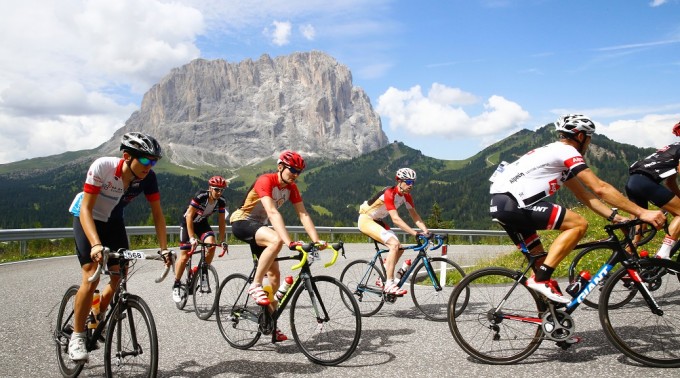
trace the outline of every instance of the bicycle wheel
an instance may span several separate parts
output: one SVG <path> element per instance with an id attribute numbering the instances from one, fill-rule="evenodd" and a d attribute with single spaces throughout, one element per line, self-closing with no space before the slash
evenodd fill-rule
<path id="1" fill-rule="evenodd" d="M 410 289 L 412 298 L 415 305 L 427 318 L 436 321 L 447 321 L 447 305 L 454 288 L 457 286 L 465 275 L 464 271 L 454 262 L 443 257 L 436 257 L 428 259 L 431 269 L 432 277 L 428 271 L 425 260 L 415 269 L 411 279 Z M 440 291 L 435 290 L 432 278 L 442 286 Z"/>
<path id="2" fill-rule="evenodd" d="M 365 260 L 355 260 L 347 265 L 341 274 L 340 280 L 353 294 L 355 300 L 358 305 L 361 316 L 369 317 L 375 314 L 381 309 L 384 304 L 384 297 L 382 291 L 382 286 L 385 280 L 384 274 L 374 265 Z M 353 309 L 353 302 L 343 297 L 343 301 L 349 309 Z"/>
<path id="3" fill-rule="evenodd" d="M 207 320 L 213 313 L 216 301 L 218 288 L 220 284 L 217 271 L 212 265 L 209 265 L 203 269 L 206 269 L 208 278 L 204 283 L 198 274 L 193 282 L 193 298 L 194 310 L 199 319 L 203 320 Z"/>
<path id="4" fill-rule="evenodd" d="M 519 273 L 505 268 L 486 268 L 468 274 L 453 291 L 448 307 L 448 321 L 450 330 L 456 342 L 469 355 L 483 362 L 491 364 L 509 364 L 518 362 L 530 356 L 541 344 L 543 334 L 539 319 L 545 306 L 535 293 L 520 283 L 509 293 Z M 466 301 L 465 306 L 461 305 L 460 301 Z M 539 322 L 527 322 L 531 319 Z M 462 309 L 456 313 L 455 309 Z M 501 304 L 501 308 L 496 310 Z M 506 295 L 507 299 L 503 302 Z"/>
<path id="5" fill-rule="evenodd" d="M 653 314 L 648 304 L 642 295 L 642 288 L 638 288 L 638 294 L 624 305 L 613 308 L 608 304 L 621 302 L 620 298 L 628 295 L 628 291 L 623 290 L 613 281 L 631 274 L 629 270 L 622 268 L 612 273 L 612 280 L 606 284 L 602 292 L 599 312 L 601 324 L 607 337 L 617 349 L 630 358 L 645 365 L 656 367 L 680 367 L 680 281 L 680 264 L 674 261 L 657 259 L 645 259 L 640 261 L 639 275 L 649 277 L 651 272 L 660 272 L 656 277 L 644 283 L 654 300 L 663 311 L 662 315 Z"/>
<path id="6" fill-rule="evenodd" d="M 350 290 L 337 279 L 326 276 L 318 276 L 306 280 L 297 289 L 292 299 L 290 313 L 290 319 L 291 331 L 296 342 L 308 359 L 318 364 L 328 366 L 336 365 L 346 360 L 356 350 L 361 334 L 361 318 L 358 306 Z M 353 303 L 352 310 L 346 306 L 348 302 Z"/>
<path id="7" fill-rule="evenodd" d="M 150 377 L 156 377 L 158 366 L 158 341 L 156 328 L 153 316 L 147 304 L 138 296 L 129 294 L 125 300 L 120 302 L 112 311 L 116 311 L 111 317 L 107 329 L 104 356 L 104 364 L 106 377 L 122 376 L 129 377 L 133 376 Z"/>
<path id="8" fill-rule="evenodd" d="M 69 356 L 68 349 L 69 343 L 74 329 L 73 324 L 74 318 L 75 296 L 80 286 L 75 285 L 68 288 L 61 301 L 54 330 L 54 339 L 56 347 L 56 353 L 60 371 L 64 377 L 75 377 L 79 375 L 83 368 L 83 364 L 73 362 Z"/>
<path id="9" fill-rule="evenodd" d="M 569 266 L 569 282 L 573 282 L 578 279 L 579 273 L 583 270 L 589 271 L 594 278 L 599 270 L 616 251 L 608 247 L 595 247 L 587 248 L 578 253 Z M 583 303 L 592 308 L 597 309 L 603 287 L 610 278 L 610 275 L 604 277 L 595 288 L 593 288 L 584 299 Z M 637 291 L 628 278 L 623 280 L 619 280 L 619 284 L 624 288 L 628 289 L 629 296 L 618 296 L 620 303 L 610 303 L 610 306 L 620 306 L 634 297 Z"/>
<path id="10" fill-rule="evenodd" d="M 261 311 L 261 307 L 254 302 L 247 293 L 248 284 L 248 280 L 246 276 L 241 274 L 232 274 L 221 283 L 215 308 L 216 316 L 219 329 L 225 340 L 233 347 L 239 349 L 247 349 L 253 346 L 259 339 L 261 335 L 259 328 L 259 315 Z"/>

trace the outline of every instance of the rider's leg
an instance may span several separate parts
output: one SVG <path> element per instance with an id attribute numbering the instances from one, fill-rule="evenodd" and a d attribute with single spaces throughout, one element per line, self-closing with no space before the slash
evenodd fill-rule
<path id="1" fill-rule="evenodd" d="M 80 333 L 85 332 L 85 324 L 92 304 L 93 294 L 98 285 L 99 281 L 89 282 L 88 280 L 96 271 L 98 264 L 96 263 L 90 263 L 82 266 L 82 275 L 81 284 L 75 297 L 74 310 L 74 323 L 73 327 L 75 333 Z"/>
<path id="2" fill-rule="evenodd" d="M 680 198 L 675 196 L 668 202 L 661 207 L 670 213 L 674 216 L 668 227 L 669 234 L 665 236 L 662 244 L 656 256 L 660 258 L 669 258 L 671 249 L 677 243 L 678 237 L 680 237 L 680 216 Z"/>
<path id="3" fill-rule="evenodd" d="M 184 272 L 186 264 L 189 259 L 188 252 L 187 250 L 180 250 L 180 252 L 179 256 L 176 261 L 175 268 L 175 282 L 177 282 L 181 281 L 182 276 Z"/>
<path id="4" fill-rule="evenodd" d="M 588 223 L 586 219 L 571 210 L 565 209 L 566 213 L 563 221 L 559 229 L 561 232 L 553 242 L 550 247 L 546 258 L 543 265 L 554 269 L 574 248 L 585 234 L 588 227 Z"/>
<path id="5" fill-rule="evenodd" d="M 258 265 L 254 279 L 254 284 L 262 284 L 265 273 L 269 271 L 277 256 L 283 246 L 283 241 L 278 235 L 278 233 L 269 227 L 263 226 L 258 229 L 255 235 L 256 244 L 266 247 L 258 258 Z"/>
<path id="6" fill-rule="evenodd" d="M 209 266 L 210 265 L 214 257 L 214 255 L 216 247 L 212 246 L 208 248 L 207 247 L 206 256 L 206 262 Z M 214 244 L 215 244 L 216 240 L 214 236 L 212 235 L 211 235 L 205 238 L 205 243 Z"/>
<path id="7" fill-rule="evenodd" d="M 385 244 L 389 249 L 388 255 L 385 262 L 385 265 L 387 280 L 389 282 L 394 280 L 394 274 L 397 263 L 404 251 L 399 249 L 400 245 L 399 240 L 395 237 L 391 237 L 385 241 Z"/>

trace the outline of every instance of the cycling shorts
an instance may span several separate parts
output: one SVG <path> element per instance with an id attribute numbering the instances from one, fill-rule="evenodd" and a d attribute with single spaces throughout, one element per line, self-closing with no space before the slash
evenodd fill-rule
<path id="1" fill-rule="evenodd" d="M 231 223 L 232 234 L 238 239 L 243 241 L 249 244 L 252 253 L 259 258 L 261 254 L 266 247 L 257 244 L 255 236 L 258 230 L 262 227 L 267 227 L 266 225 L 254 220 L 246 220 L 248 219 L 236 221 Z"/>
<path id="2" fill-rule="evenodd" d="M 375 240 L 385 245 L 390 238 L 394 238 L 398 241 L 396 234 L 388 228 L 386 228 L 367 214 L 360 214 L 358 220 L 358 227 L 361 232 Z"/>
<path id="3" fill-rule="evenodd" d="M 206 219 L 197 223 L 193 224 L 194 233 L 198 236 L 199 240 L 204 241 L 209 236 L 215 236 L 213 231 Z M 180 229 L 180 250 L 187 251 L 191 249 L 190 238 L 191 238 L 188 234 L 186 222 L 182 222 Z"/>
<path id="4" fill-rule="evenodd" d="M 128 239 L 125 227 L 124 221 L 122 220 L 110 220 L 106 222 L 96 220 L 94 221 L 97 233 L 103 246 L 107 247 L 112 251 L 116 251 L 121 248 L 129 249 Z M 76 244 L 76 252 L 81 266 L 93 262 L 90 255 L 91 251 L 91 245 L 82 227 L 79 217 L 74 217 L 73 224 L 75 244 Z M 118 265 L 118 259 L 110 258 L 107 263 L 108 267 Z"/>
<path id="5" fill-rule="evenodd" d="M 648 201 L 659 207 L 661 207 L 665 205 L 675 197 L 674 193 L 664 185 L 643 174 L 634 173 L 630 175 L 625 187 L 626 194 L 631 201 L 643 208 L 648 209 Z"/>
<path id="6" fill-rule="evenodd" d="M 537 243 L 537 230 L 544 230 L 559 229 L 563 221 L 566 214 L 566 209 L 559 205 L 543 200 L 537 202 L 524 208 L 520 208 L 513 196 L 507 193 L 492 194 L 490 206 L 490 213 L 491 217 L 498 220 L 506 230 L 515 244 L 519 245 L 521 241 L 516 237 L 515 232 L 521 233 L 528 248 L 531 249 L 530 244 Z"/>

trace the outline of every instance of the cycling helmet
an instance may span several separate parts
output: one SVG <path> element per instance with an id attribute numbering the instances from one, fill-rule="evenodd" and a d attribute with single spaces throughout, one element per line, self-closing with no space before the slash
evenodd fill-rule
<path id="1" fill-rule="evenodd" d="M 223 177 L 219 176 L 214 176 L 210 178 L 208 182 L 211 187 L 225 188 L 227 186 L 227 182 Z"/>
<path id="2" fill-rule="evenodd" d="M 677 136 L 680 136 L 680 122 L 679 122 L 673 126 L 673 134 Z"/>
<path id="3" fill-rule="evenodd" d="M 131 132 L 124 134 L 121 141 L 120 150 L 125 151 L 136 156 L 147 156 L 159 159 L 162 157 L 162 151 L 160 146 L 156 139 L 148 135 L 137 132 Z"/>
<path id="4" fill-rule="evenodd" d="M 281 163 L 285 165 L 293 168 L 300 171 L 304 170 L 306 165 L 304 160 L 297 152 L 289 150 L 284 150 L 280 155 L 278 161 L 277 159 L 277 164 L 281 164 Z"/>
<path id="5" fill-rule="evenodd" d="M 584 115 L 574 114 L 568 114 L 561 117 L 554 123 L 557 131 L 568 134 L 576 134 L 579 132 L 585 132 L 587 136 L 591 136 L 595 131 L 595 126 L 593 122 Z"/>
<path id="6" fill-rule="evenodd" d="M 399 180 L 415 180 L 416 178 L 416 173 L 413 169 L 407 168 L 401 168 L 396 172 L 396 176 L 395 178 Z"/>

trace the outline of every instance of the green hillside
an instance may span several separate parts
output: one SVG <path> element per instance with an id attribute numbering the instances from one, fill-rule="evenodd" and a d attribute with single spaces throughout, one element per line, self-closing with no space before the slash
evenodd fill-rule
<path id="1" fill-rule="evenodd" d="M 337 226 L 355 226 L 358 206 L 382 188 L 394 184 L 394 172 L 401 167 L 411 167 L 418 172 L 418 180 L 413 192 L 417 208 L 425 219 L 431 218 L 435 209 L 437 218 L 447 222 L 448 227 L 471 229 L 489 229 L 494 227 L 488 218 L 488 178 L 501 160 L 511 161 L 533 148 L 549 143 L 556 138 L 551 124 L 535 131 L 523 130 L 487 148 L 467 160 L 448 161 L 431 158 L 399 142 L 360 157 L 335 163 L 316 159 L 308 160 L 308 168 L 301 177 L 299 183 L 308 209 L 313 215 L 316 225 Z M 88 162 L 77 162 L 89 152 L 70 152 L 47 158 L 30 159 L 0 166 L 0 189 L 4 195 L 0 199 L 0 228 L 70 227 L 72 220 L 67 210 L 74 195 L 81 189 Z M 230 179 L 230 186 L 223 194 L 232 210 L 240 204 L 246 191 L 259 174 L 274 170 L 273 160 L 231 171 L 220 171 L 213 168 L 202 172 L 171 165 L 168 160 L 163 160 L 156 166 L 161 188 L 163 205 L 169 224 L 176 224 L 194 192 L 206 186 L 206 179 L 216 173 Z M 615 142 L 603 136 L 595 135 L 586 159 L 590 167 L 601 177 L 622 190 L 627 177 L 628 164 L 654 151 Z M 144 200 L 139 198 L 128 207 L 126 214 L 129 225 L 149 224 L 150 216 Z M 566 191 L 560 191 L 559 202 L 575 206 L 576 200 Z M 290 224 L 298 224 L 289 205 L 284 205 L 281 210 Z"/>

